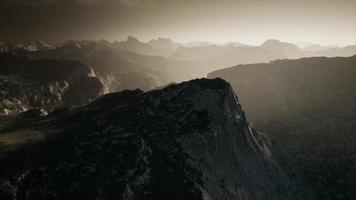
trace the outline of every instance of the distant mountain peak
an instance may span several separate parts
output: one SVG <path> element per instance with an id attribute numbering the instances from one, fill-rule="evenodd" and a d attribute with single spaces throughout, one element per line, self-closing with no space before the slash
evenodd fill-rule
<path id="1" fill-rule="evenodd" d="M 278 47 L 285 46 L 294 47 L 298 49 L 300 49 L 297 46 L 291 43 L 285 42 L 279 41 L 281 40 L 273 39 L 269 39 L 265 41 L 261 46 L 262 47 Z"/>
<path id="2" fill-rule="evenodd" d="M 175 49 L 181 45 L 177 43 L 176 43 L 172 40 L 168 38 L 158 37 L 160 38 L 150 40 L 147 44 L 151 46 L 156 49 Z"/>
<path id="3" fill-rule="evenodd" d="M 260 47 L 265 48 L 265 49 L 275 51 L 282 52 L 286 58 L 299 58 L 303 56 L 303 52 L 301 51 L 299 47 L 294 44 L 286 42 L 284 42 L 274 39 L 268 39 L 270 40 L 266 40 Z"/>
<path id="4" fill-rule="evenodd" d="M 126 42 L 130 42 L 139 43 L 141 42 L 136 38 L 132 36 L 128 36 L 126 40 Z"/>

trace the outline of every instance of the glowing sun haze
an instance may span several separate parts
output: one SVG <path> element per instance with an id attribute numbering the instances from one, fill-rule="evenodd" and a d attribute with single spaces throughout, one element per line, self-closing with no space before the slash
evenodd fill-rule
<path id="1" fill-rule="evenodd" d="M 356 44 L 356 0 L 350 0 L 266 0 L 135 0 L 0 0 L 0 41 L 23 41 L 43 39 L 52 42 L 58 42 L 69 39 L 94 39 L 123 40 L 129 35 L 135 36 L 144 41 L 159 37 L 167 37 L 179 42 L 198 41 L 224 42 L 233 41 L 256 45 L 261 44 L 264 40 L 272 38 L 290 42 L 310 42 L 325 45 L 333 44 L 342 45 Z"/>

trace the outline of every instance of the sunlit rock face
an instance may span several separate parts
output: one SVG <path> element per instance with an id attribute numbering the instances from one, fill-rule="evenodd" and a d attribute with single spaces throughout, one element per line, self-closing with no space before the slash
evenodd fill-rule
<path id="1" fill-rule="evenodd" d="M 6 53 L 0 55 L 0 86 L 1 90 L 0 97 L 0 115 L 2 116 L 15 114 L 33 108 L 43 109 L 47 111 L 51 111 L 56 108 L 67 105 L 80 105 L 88 103 L 103 94 L 104 90 L 104 85 L 95 75 L 90 67 L 81 63 L 74 61 L 40 60 L 31 60 L 23 56 L 19 56 L 14 53 Z"/>
<path id="2" fill-rule="evenodd" d="M 72 110 L 65 109 L 57 110 L 44 117 L 37 118 L 27 130 L 40 130 L 47 134 L 46 138 L 6 154 L 8 162 L 1 163 L 0 177 L 18 177 L 17 182 L 4 183 L 2 189 L 10 187 L 16 188 L 18 199 L 35 199 L 41 197 L 56 199 L 143 199 L 147 200 L 168 199 L 183 199 L 214 200 L 227 199 L 258 200 L 265 199 L 269 200 L 303 199 L 297 185 L 289 179 L 280 165 L 280 155 L 267 137 L 251 128 L 230 85 L 221 79 L 208 80 L 200 79 L 169 86 L 163 89 L 144 93 L 139 90 L 108 94 L 83 107 Z"/>

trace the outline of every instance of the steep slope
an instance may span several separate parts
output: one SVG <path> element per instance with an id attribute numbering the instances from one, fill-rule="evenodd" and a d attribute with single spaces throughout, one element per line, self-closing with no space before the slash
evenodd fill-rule
<path id="1" fill-rule="evenodd" d="M 87 103 L 103 94 L 104 92 L 104 86 L 100 79 L 96 77 L 93 71 L 90 67 L 78 62 L 74 61 L 42 60 L 31 60 L 26 57 L 17 55 L 13 53 L 0 54 L 0 116 L 12 115 L 33 108 L 43 109 L 47 111 L 51 111 L 55 108 L 65 105 L 81 105 Z"/>
<path id="2" fill-rule="evenodd" d="M 263 131 L 292 153 L 293 159 L 307 177 L 306 181 L 317 191 L 316 199 L 356 199 L 356 194 L 353 189 L 356 185 L 356 168 L 354 164 L 355 157 L 356 125 L 356 56 L 347 58 L 338 57 L 332 58 L 305 58 L 297 60 L 283 60 L 262 64 L 239 65 L 234 67 L 216 71 L 209 74 L 209 78 L 221 77 L 228 81 L 239 94 L 240 100 L 249 118 L 257 128 Z"/>
<path id="3" fill-rule="evenodd" d="M 143 199 L 147 200 L 172 199 L 231 200 L 235 199 L 248 200 L 277 200 L 302 199 L 295 184 L 288 178 L 279 164 L 278 152 L 267 137 L 251 128 L 230 85 L 221 79 L 210 80 L 201 79 L 170 86 L 164 89 L 144 93 L 138 90 L 109 94 L 83 107 L 72 110 L 58 110 L 45 117 L 36 118 L 25 130 L 27 135 L 32 131 L 44 137 L 37 137 L 37 142 L 2 146 L 0 178 L 19 177 L 14 181 L 5 181 L 0 188 L 0 195 L 11 197 L 16 192 L 18 200 L 27 199 Z M 12 134 L 22 134 L 12 127 L 13 133 L 2 133 L 0 139 L 4 140 Z"/>

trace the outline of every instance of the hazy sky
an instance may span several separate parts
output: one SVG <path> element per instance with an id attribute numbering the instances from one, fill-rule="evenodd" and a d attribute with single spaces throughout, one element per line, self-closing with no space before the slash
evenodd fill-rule
<path id="1" fill-rule="evenodd" d="M 290 42 L 308 42 L 319 43 L 323 45 L 332 44 L 344 45 L 356 44 L 356 0 L 44 0 L 43 0 L 0 0 L 0 41 L 24 41 L 41 39 L 52 42 L 57 42 L 69 39 L 93 39 L 124 40 L 129 34 L 144 41 L 158 37 L 168 37 L 180 42 L 203 40 L 217 42 L 236 41 L 251 44 L 259 44 L 268 39 L 273 38 Z"/>

